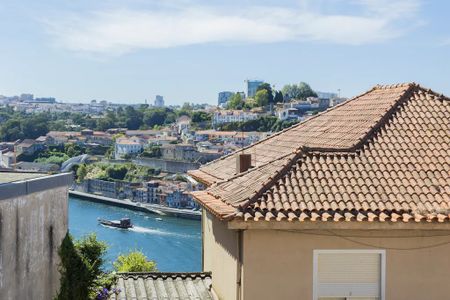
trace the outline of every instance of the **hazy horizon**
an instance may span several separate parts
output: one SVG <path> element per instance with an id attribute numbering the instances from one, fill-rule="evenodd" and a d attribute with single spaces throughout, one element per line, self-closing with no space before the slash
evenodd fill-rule
<path id="1" fill-rule="evenodd" d="M 406 0 L 319 0 L 278 1 L 232 0 L 228 1 L 180 0 L 171 1 L 117 0 L 93 1 L 45 0 L 37 2 L 25 0 L 21 1 L 5 1 L 0 4 L 0 31 L 2 43 L 0 50 L 0 94 L 8 96 L 31 93 L 38 97 L 55 97 L 58 101 L 86 103 L 93 99 L 104 100 L 115 103 L 152 103 L 156 94 L 163 95 L 167 105 L 180 105 L 185 102 L 215 104 L 220 91 L 244 91 L 244 79 L 252 78 L 262 79 L 280 89 L 285 84 L 306 81 L 315 90 L 334 93 L 340 88 L 342 96 L 351 97 L 367 90 L 376 84 L 404 83 L 413 81 L 450 96 L 447 71 L 450 67 L 450 22 L 446 15 L 450 7 L 447 1 Z"/>

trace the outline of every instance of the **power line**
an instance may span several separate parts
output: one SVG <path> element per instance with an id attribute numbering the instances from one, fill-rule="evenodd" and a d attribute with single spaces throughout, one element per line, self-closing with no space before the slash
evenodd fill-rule
<path id="1" fill-rule="evenodd" d="M 310 235 L 323 236 L 331 236 L 341 238 L 348 241 L 368 247 L 377 248 L 381 248 L 389 250 L 407 251 L 427 249 L 438 247 L 445 245 L 450 244 L 450 241 L 447 241 L 425 246 L 411 247 L 406 248 L 392 247 L 380 247 L 380 245 L 376 245 L 368 243 L 355 240 L 352 238 L 416 238 L 421 237 L 419 238 L 430 237 L 446 237 L 450 236 L 450 234 L 440 235 L 416 236 L 369 236 L 371 237 L 365 236 L 345 235 L 341 235 L 329 230 L 325 230 L 330 233 L 328 234 L 318 233 L 314 232 L 310 232 L 291 230 L 276 230 L 281 231 Z"/>

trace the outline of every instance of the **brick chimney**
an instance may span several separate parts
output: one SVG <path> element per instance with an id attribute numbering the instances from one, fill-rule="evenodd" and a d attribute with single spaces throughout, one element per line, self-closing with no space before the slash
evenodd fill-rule
<path id="1" fill-rule="evenodd" d="M 251 168 L 251 154 L 245 154 L 241 153 L 243 154 L 238 154 L 236 158 L 236 173 L 239 173 L 244 172 Z"/>

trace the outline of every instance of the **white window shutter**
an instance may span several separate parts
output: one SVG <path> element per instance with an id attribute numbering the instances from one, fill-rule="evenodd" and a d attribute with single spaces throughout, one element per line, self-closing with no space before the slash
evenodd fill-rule
<path id="1" fill-rule="evenodd" d="M 319 253 L 317 259 L 317 294 L 318 298 L 325 297 L 365 297 L 379 299 L 381 298 L 381 253 Z"/>

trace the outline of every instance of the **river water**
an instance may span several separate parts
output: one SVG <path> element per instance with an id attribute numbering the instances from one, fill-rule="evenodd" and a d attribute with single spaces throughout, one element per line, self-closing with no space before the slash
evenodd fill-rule
<path id="1" fill-rule="evenodd" d="M 78 199 L 73 197 L 69 197 L 69 231 L 76 239 L 92 232 L 97 233 L 97 238 L 107 243 L 109 247 L 105 258 L 107 262 L 105 268 L 112 269 L 112 263 L 119 254 L 128 252 L 135 249 L 140 250 L 150 259 L 155 260 L 159 271 L 168 272 L 196 272 L 201 271 L 201 222 L 197 220 L 190 220 L 144 213 Z M 134 228 L 127 230 L 115 229 L 98 224 L 97 218 L 112 219 L 119 219 L 125 216 L 131 218 Z"/>

